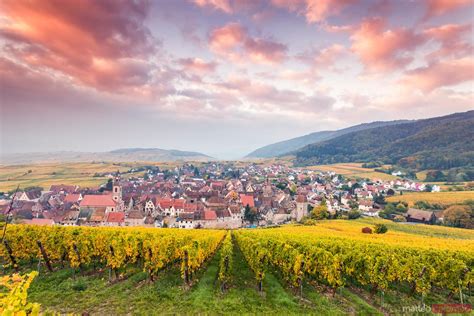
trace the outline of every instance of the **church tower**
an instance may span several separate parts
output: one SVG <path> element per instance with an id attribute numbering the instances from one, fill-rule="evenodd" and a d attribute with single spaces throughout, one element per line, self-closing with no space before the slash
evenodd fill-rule
<path id="1" fill-rule="evenodd" d="M 307 197 L 304 195 L 298 195 L 296 199 L 296 220 L 299 221 L 303 218 L 303 217 L 308 216 L 308 204 Z"/>
<path id="2" fill-rule="evenodd" d="M 122 201 L 122 189 L 118 182 L 119 181 L 114 181 L 113 184 L 113 190 L 112 197 L 114 201 L 118 203 Z"/>

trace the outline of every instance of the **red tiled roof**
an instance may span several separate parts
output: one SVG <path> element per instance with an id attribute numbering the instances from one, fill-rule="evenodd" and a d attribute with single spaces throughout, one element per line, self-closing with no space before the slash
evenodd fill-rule
<path id="1" fill-rule="evenodd" d="M 180 209 L 184 208 L 185 202 L 185 200 L 183 199 L 175 199 L 173 203 L 174 207 L 176 208 L 180 208 Z"/>
<path id="2" fill-rule="evenodd" d="M 24 220 L 23 223 L 32 225 L 45 226 L 51 226 L 55 224 L 54 220 L 50 219 L 32 218 L 34 219 L 28 220 Z"/>
<path id="3" fill-rule="evenodd" d="M 113 200 L 111 195 L 85 195 L 83 199 L 80 203 L 81 208 L 82 207 L 112 207 L 116 206 L 116 202 Z"/>
<path id="4" fill-rule="evenodd" d="M 124 222 L 125 217 L 125 213 L 123 212 L 110 212 L 108 213 L 107 222 L 115 222 L 117 223 Z"/>
<path id="5" fill-rule="evenodd" d="M 307 202 L 307 197 L 304 195 L 298 195 L 296 201 L 298 203 L 303 203 Z"/>
<path id="6" fill-rule="evenodd" d="M 172 199 L 157 199 L 157 204 L 163 209 L 167 209 L 171 207 L 172 203 Z"/>
<path id="7" fill-rule="evenodd" d="M 61 184 L 59 185 L 51 185 L 50 187 L 50 191 L 57 193 L 61 191 L 72 193 L 72 192 L 76 191 L 77 187 L 78 186 L 72 185 L 67 185 Z"/>
<path id="8" fill-rule="evenodd" d="M 253 196 L 250 195 L 240 194 L 240 199 L 242 203 L 243 206 L 249 205 L 249 207 L 255 207 L 254 199 Z"/>
<path id="9" fill-rule="evenodd" d="M 80 197 L 80 194 L 69 194 L 64 198 L 64 202 L 69 203 L 74 203 L 78 201 Z"/>
<path id="10" fill-rule="evenodd" d="M 206 210 L 204 211 L 203 212 L 203 219 L 206 220 L 215 220 L 217 219 L 217 215 L 215 211 L 210 210 Z"/>
<path id="11" fill-rule="evenodd" d="M 183 199 L 156 199 L 156 201 L 162 209 L 167 209 L 173 206 L 176 208 L 183 209 L 185 205 L 185 200 Z"/>
<path id="12" fill-rule="evenodd" d="M 197 210 L 197 204 L 193 203 L 185 203 L 184 206 L 184 210 L 187 212 L 193 211 Z"/>

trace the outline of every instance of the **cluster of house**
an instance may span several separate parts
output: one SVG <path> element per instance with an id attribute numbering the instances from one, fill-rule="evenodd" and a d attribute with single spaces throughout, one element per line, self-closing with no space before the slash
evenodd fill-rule
<path id="1" fill-rule="evenodd" d="M 187 164 L 166 172 L 147 172 L 144 177 L 123 179 L 118 175 L 111 175 L 108 185 L 97 188 L 83 188 L 73 185 L 52 185 L 47 192 L 38 188 L 18 193 L 0 200 L 0 213 L 10 214 L 14 221 L 40 225 L 127 226 L 169 227 L 184 228 L 237 228 L 253 224 L 260 225 L 280 224 L 292 221 L 300 221 L 314 207 L 320 205 L 324 200 L 330 213 L 350 211 L 355 208 L 360 210 L 365 216 L 377 216 L 382 207 L 377 204 L 376 197 L 394 194 L 406 190 L 423 190 L 423 184 L 403 180 L 366 182 L 346 179 L 331 172 L 325 173 L 279 165 L 263 166 L 251 163 L 242 167 L 226 164 L 210 163 L 199 168 Z M 249 212 L 255 214 L 253 223 L 247 216 Z"/>

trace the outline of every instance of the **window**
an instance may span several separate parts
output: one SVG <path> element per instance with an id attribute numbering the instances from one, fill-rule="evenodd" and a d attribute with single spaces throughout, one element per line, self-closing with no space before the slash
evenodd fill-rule
<path id="1" fill-rule="evenodd" d="M 114 188 L 115 192 L 118 192 L 118 187 L 116 187 Z"/>

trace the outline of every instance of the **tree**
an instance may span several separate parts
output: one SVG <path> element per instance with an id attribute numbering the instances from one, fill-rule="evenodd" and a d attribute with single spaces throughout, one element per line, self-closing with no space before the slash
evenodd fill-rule
<path id="1" fill-rule="evenodd" d="M 105 190 L 110 191 L 114 190 L 113 189 L 113 179 L 109 178 L 111 179 L 108 179 L 108 181 L 105 187 Z"/>
<path id="2" fill-rule="evenodd" d="M 387 226 L 384 224 L 376 224 L 375 227 L 375 233 L 379 234 L 383 234 L 387 232 L 388 230 Z"/>
<path id="3" fill-rule="evenodd" d="M 438 170 L 433 170 L 435 171 L 429 171 L 426 176 L 425 181 L 432 182 L 442 182 L 447 180 L 446 177 L 442 171 Z"/>
<path id="4" fill-rule="evenodd" d="M 358 209 L 359 205 L 357 202 L 358 201 L 350 200 L 348 203 L 351 209 Z"/>
<path id="5" fill-rule="evenodd" d="M 290 195 L 293 196 L 296 194 L 297 188 L 296 184 L 292 184 L 290 188 Z"/>
<path id="6" fill-rule="evenodd" d="M 444 223 L 449 226 L 459 227 L 464 228 L 474 228 L 474 210 L 467 205 L 453 205 L 444 211 Z"/>
<path id="7" fill-rule="evenodd" d="M 376 194 L 378 195 L 375 195 L 374 200 L 375 203 L 382 205 L 386 204 L 384 196 L 380 194 Z"/>
<path id="8" fill-rule="evenodd" d="M 244 219 L 249 222 L 252 223 L 254 223 L 258 218 L 257 213 L 251 209 L 249 205 L 248 204 L 245 206 L 244 215 Z"/>
<path id="9" fill-rule="evenodd" d="M 396 211 L 405 213 L 407 210 L 407 205 L 406 207 L 403 203 L 399 203 L 398 205 L 397 203 L 396 210 Z"/>
<path id="10" fill-rule="evenodd" d="M 389 204 L 386 204 L 383 210 L 379 212 L 379 216 L 385 219 L 390 219 L 394 216 L 393 215 L 397 213 L 397 210 L 395 204 L 391 203 L 387 203 Z"/>
<path id="11" fill-rule="evenodd" d="M 353 209 L 348 212 L 348 219 L 356 219 L 360 217 L 361 216 L 361 212 L 357 211 L 359 210 Z"/>
<path id="12" fill-rule="evenodd" d="M 329 213 L 327 207 L 326 202 L 323 198 L 320 205 L 314 207 L 311 213 L 311 218 L 316 219 L 325 219 L 329 218 Z"/>
<path id="13" fill-rule="evenodd" d="M 395 215 L 393 219 L 393 221 L 398 222 L 406 222 L 406 218 L 404 216 L 400 215 Z"/>

